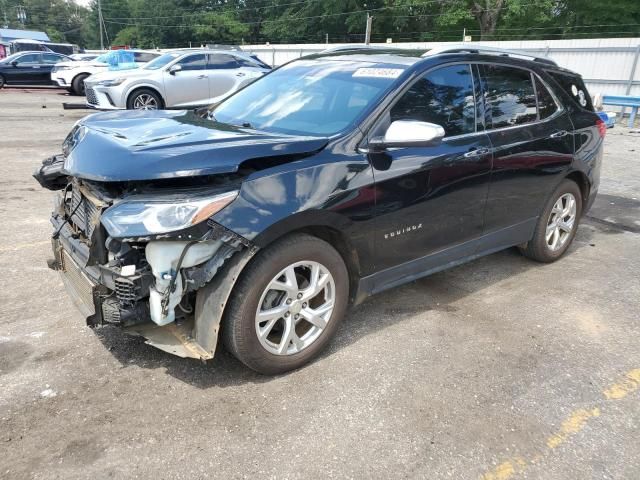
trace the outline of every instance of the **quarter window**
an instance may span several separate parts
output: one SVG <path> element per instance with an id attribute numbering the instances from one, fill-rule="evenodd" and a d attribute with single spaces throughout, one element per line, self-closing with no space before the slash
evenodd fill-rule
<path id="1" fill-rule="evenodd" d="M 535 121 L 538 119 L 535 93 L 530 72 L 526 70 L 501 66 L 484 66 L 486 93 L 485 92 L 487 108 L 490 114 L 490 123 L 493 129 L 525 124 Z"/>
<path id="2" fill-rule="evenodd" d="M 535 82 L 538 101 L 538 107 L 540 119 L 544 119 L 548 118 L 554 114 L 558 109 L 556 102 L 545 85 L 541 82 L 539 78 L 535 77 Z"/>
<path id="3" fill-rule="evenodd" d="M 183 71 L 198 70 L 204 70 L 206 65 L 206 59 L 205 54 L 197 54 L 188 56 L 176 63 L 181 66 Z"/>
<path id="4" fill-rule="evenodd" d="M 413 84 L 410 88 L 391 109 L 391 121 L 400 120 L 415 120 L 437 124 L 444 128 L 446 136 L 453 136 L 475 132 L 475 105 L 473 83 L 471 70 L 469 65 L 454 65 L 441 68 L 428 73 Z"/>

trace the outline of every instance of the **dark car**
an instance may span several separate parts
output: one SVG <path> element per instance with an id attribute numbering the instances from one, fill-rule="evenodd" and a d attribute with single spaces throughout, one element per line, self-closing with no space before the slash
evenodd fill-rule
<path id="1" fill-rule="evenodd" d="M 52 68 L 59 62 L 71 61 L 72 59 L 64 55 L 52 52 L 29 51 L 16 53 L 0 60 L 0 88 L 6 85 L 53 85 L 50 76 Z"/>
<path id="2" fill-rule="evenodd" d="M 54 256 L 49 265 L 59 271 L 90 325 L 115 324 L 147 338 L 149 343 L 173 354 L 205 360 L 213 358 L 219 331 L 227 349 L 251 368 L 268 375 L 297 368 L 316 356 L 333 336 L 350 303 L 355 305 L 370 295 L 498 250 L 516 246 L 528 257 L 541 262 L 554 262 L 569 249 L 580 219 L 593 202 L 597 192 L 605 128 L 593 108 L 581 77 L 548 61 L 507 53 L 463 48 L 423 52 L 365 49 L 343 50 L 302 58 L 279 68 L 205 112 L 179 111 L 97 113 L 78 122 L 64 142 L 62 155 L 48 159 L 35 175 L 43 186 L 60 191 L 58 205 L 52 216 Z"/>

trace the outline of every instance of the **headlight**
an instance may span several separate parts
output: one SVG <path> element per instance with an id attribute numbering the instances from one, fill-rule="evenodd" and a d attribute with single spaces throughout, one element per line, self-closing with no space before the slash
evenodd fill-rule
<path id="1" fill-rule="evenodd" d="M 237 197 L 238 191 L 231 191 L 211 197 L 192 199 L 182 201 L 154 200 L 126 200 L 116 204 L 106 210 L 102 217 L 102 222 L 110 235 L 114 237 L 140 237 L 182 230 L 205 220 L 222 209 Z"/>
<path id="2" fill-rule="evenodd" d="M 125 81 L 125 78 L 121 77 L 119 78 L 99 81 L 94 85 L 110 87 L 119 85 Z"/>

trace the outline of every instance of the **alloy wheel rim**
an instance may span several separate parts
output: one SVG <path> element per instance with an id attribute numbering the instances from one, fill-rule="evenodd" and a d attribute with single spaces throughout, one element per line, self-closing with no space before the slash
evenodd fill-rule
<path id="1" fill-rule="evenodd" d="M 296 354 L 316 342 L 331 320 L 335 304 L 335 282 L 329 270 L 320 263 L 312 261 L 301 261 L 292 264 L 283 269 L 268 283 L 261 296 L 255 316 L 255 325 L 256 333 L 261 345 L 270 353 L 283 356 Z"/>
<path id="2" fill-rule="evenodd" d="M 146 94 L 140 94 L 135 98 L 133 107 L 134 109 L 149 110 L 156 110 L 158 107 L 156 99 L 152 95 Z"/>
<path id="3" fill-rule="evenodd" d="M 552 251 L 557 251 L 561 249 L 565 246 L 571 235 L 575 225 L 577 208 L 576 207 L 576 200 L 573 194 L 567 193 L 558 198 L 553 207 L 548 220 L 545 237 L 547 247 Z"/>

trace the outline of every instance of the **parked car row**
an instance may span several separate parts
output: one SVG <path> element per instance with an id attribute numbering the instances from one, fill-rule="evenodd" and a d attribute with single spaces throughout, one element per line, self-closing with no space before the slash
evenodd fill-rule
<path id="1" fill-rule="evenodd" d="M 56 53 L 38 52 L 19 52 L 0 61 L 0 88 L 5 85 L 57 85 L 76 95 L 86 95 L 86 103 L 88 107 L 104 110 L 127 109 L 138 109 L 149 110 L 201 106 L 218 102 L 230 94 L 242 88 L 268 72 L 272 68 L 255 56 L 239 50 L 186 49 L 172 51 L 164 54 L 140 50 L 114 50 L 92 58 L 74 58 Z"/>
<path id="2" fill-rule="evenodd" d="M 93 75 L 85 80 L 87 104 L 92 107 L 105 110 L 120 109 L 135 109 L 152 110 L 176 107 L 192 107 L 215 103 L 265 74 L 271 68 L 255 57 L 241 51 L 191 50 L 171 51 L 160 56 L 139 69 L 126 71 L 107 71 Z"/>

